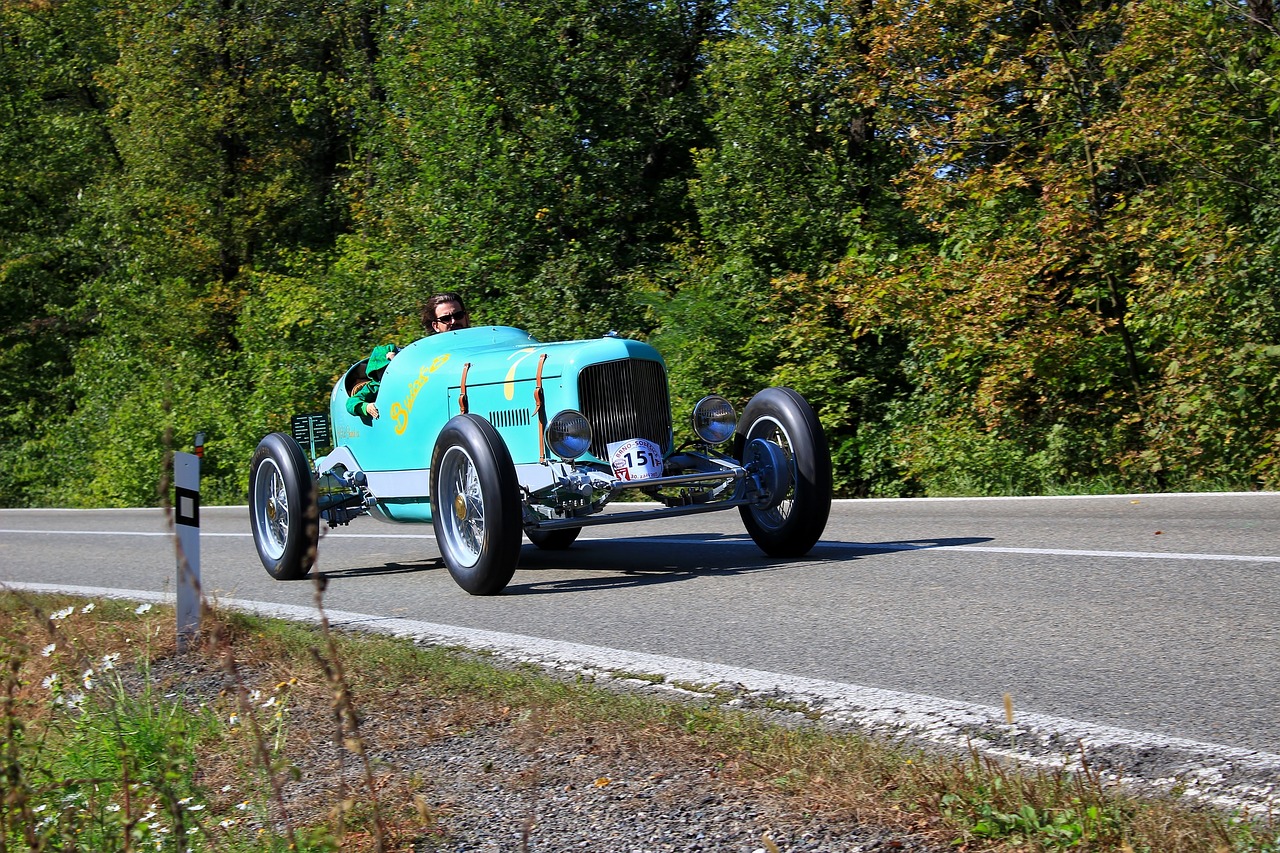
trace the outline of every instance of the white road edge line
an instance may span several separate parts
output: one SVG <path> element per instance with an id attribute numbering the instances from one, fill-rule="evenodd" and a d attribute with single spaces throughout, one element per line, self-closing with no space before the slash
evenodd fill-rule
<path id="1" fill-rule="evenodd" d="M 860 543 L 820 541 L 814 549 L 856 550 L 881 553 L 919 551 L 954 551 L 980 553 L 1064 556 L 1158 560 L 1182 560 L 1266 563 L 1280 563 L 1280 555 L 1243 555 L 1159 552 L 1099 551 L 1071 549 L 1033 548 L 905 543 Z M 754 542 L 744 536 L 704 541 L 690 538 L 636 536 L 632 537 L 581 537 L 580 542 L 605 542 L 632 541 L 645 544 L 712 545 L 718 547 L 728 545 L 754 546 Z M 172 532 L 24 529 L 0 529 L 0 534 L 131 536 L 147 537 L 172 537 Z M 325 532 L 321 539 L 378 539 L 435 540 L 434 534 L 378 534 Z M 234 538 L 248 538 L 252 533 L 222 533 L 201 531 L 201 537 Z"/>
<path id="2" fill-rule="evenodd" d="M 1098 755 L 1118 753 L 1151 764 L 1153 753 L 1163 756 L 1154 761 L 1156 773 L 1137 776 L 1121 767 L 1112 780 L 1170 791 L 1180 789 L 1187 796 L 1228 809 L 1274 814 L 1280 807 L 1280 754 L 1210 743 L 1032 713 L 1017 714 L 1015 726 L 1006 724 L 1004 709 L 914 694 L 685 659 L 472 628 L 329 609 L 326 614 L 334 627 L 375 632 L 431 644 L 463 646 L 558 670 L 609 679 L 628 673 L 663 676 L 658 686 L 637 679 L 638 686 L 695 696 L 724 689 L 749 696 L 777 697 L 780 693 L 819 712 L 824 722 L 854 726 L 884 735 L 922 740 L 946 749 L 968 751 L 973 749 L 1015 760 L 1023 766 L 1080 770 L 1083 750 L 1089 751 L 1091 769 L 1098 773 Z M 147 591 L 49 584 L 0 582 L 0 588 L 172 604 L 173 595 Z M 319 621 L 316 608 L 231 598 L 216 600 L 218 606 L 264 616 L 306 622 Z"/>

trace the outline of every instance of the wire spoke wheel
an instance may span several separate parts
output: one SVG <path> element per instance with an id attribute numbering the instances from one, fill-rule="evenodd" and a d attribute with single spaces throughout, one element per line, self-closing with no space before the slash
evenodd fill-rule
<path id="1" fill-rule="evenodd" d="M 253 518 L 262 547 L 271 558 L 276 559 L 282 556 L 288 543 L 289 508 L 283 477 L 274 458 L 266 458 L 261 462 L 253 503 L 255 510 Z"/>
<path id="2" fill-rule="evenodd" d="M 755 438 L 760 438 L 778 445 L 782 450 L 791 474 L 789 488 L 776 506 L 768 509 L 756 510 L 753 514 L 757 522 L 764 528 L 777 531 L 783 528 L 792 516 L 795 509 L 796 482 L 797 472 L 794 450 L 787 432 L 777 420 L 771 417 L 766 417 L 754 423 L 747 438 L 748 443 Z"/>
<path id="3" fill-rule="evenodd" d="M 778 446 L 790 470 L 790 483 L 785 494 L 767 509 L 747 504 L 739 508 L 744 525 L 754 541 L 766 554 L 776 557 L 799 557 L 809 552 L 821 537 L 829 516 L 832 494 L 832 473 L 829 449 L 820 423 L 814 411 L 798 393 L 788 388 L 768 388 L 755 395 L 745 408 L 735 440 L 736 455 L 740 460 L 746 447 L 753 439 L 759 438 Z"/>
<path id="4" fill-rule="evenodd" d="M 494 595 L 504 588 L 514 573 L 521 543 L 522 521 L 519 486 L 509 452 L 494 428 L 482 418 L 467 414 L 452 418 L 439 435 L 433 454 L 431 473 L 432 519 L 441 553 L 452 576 L 463 589 L 475 595 Z"/>
<path id="5" fill-rule="evenodd" d="M 460 564 L 470 567 L 475 565 L 483 553 L 485 541 L 485 529 L 484 498 L 474 461 L 463 447 L 451 447 L 443 457 L 441 481 L 445 488 L 442 503 L 444 509 L 442 522 L 448 547 Z"/>
<path id="6" fill-rule="evenodd" d="M 251 529 L 260 559 L 268 573 L 277 579 L 288 580 L 305 577 L 313 564 L 318 536 L 318 519 L 315 482 L 300 446 L 291 437 L 281 433 L 273 433 L 264 438 L 256 449 L 251 463 L 249 493 Z"/>

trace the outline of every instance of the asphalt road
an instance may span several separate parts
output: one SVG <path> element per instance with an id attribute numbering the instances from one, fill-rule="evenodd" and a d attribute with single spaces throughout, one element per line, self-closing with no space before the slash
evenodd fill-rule
<path id="1" fill-rule="evenodd" d="M 735 511 L 635 525 L 591 527 L 568 552 L 541 552 L 526 543 L 520 568 L 503 596 L 476 599 L 459 590 L 443 567 L 429 526 L 394 526 L 363 518 L 322 538 L 318 569 L 330 577 L 325 607 L 630 650 L 995 706 L 1011 693 L 1017 710 L 1280 754 L 1280 493 L 1067 498 L 881 500 L 838 502 L 823 540 L 806 560 L 780 561 L 764 557 L 745 535 Z M 0 510 L 0 582 L 71 584 L 160 592 L 173 590 L 176 558 L 159 510 Z M 311 582 L 274 582 L 260 567 L 249 532 L 247 508 L 204 508 L 201 512 L 201 563 L 204 588 L 215 596 L 309 606 L 315 597 Z"/>

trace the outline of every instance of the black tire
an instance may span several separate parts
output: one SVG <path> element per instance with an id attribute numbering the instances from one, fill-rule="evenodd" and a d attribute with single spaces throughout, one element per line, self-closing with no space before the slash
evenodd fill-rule
<path id="1" fill-rule="evenodd" d="M 739 507 L 744 524 L 751 537 L 766 554 L 775 557 L 798 557 L 808 553 L 821 537 L 830 513 L 833 483 L 830 455 L 824 432 L 816 414 L 802 396 L 788 388 L 775 387 L 762 390 L 750 400 L 743 413 L 734 442 L 736 458 L 742 459 L 746 444 L 757 437 L 772 441 L 781 447 L 791 466 L 791 486 L 775 507 L 767 509 L 746 505 Z"/>
<path id="2" fill-rule="evenodd" d="M 279 580 L 294 580 L 306 577 L 314 563 L 319 535 L 319 520 L 316 502 L 316 485 L 303 450 L 291 436 L 273 432 L 261 441 L 253 454 L 249 480 L 249 505 L 253 537 L 261 561 L 268 574 Z"/>
<path id="3" fill-rule="evenodd" d="M 523 521 L 519 485 L 510 453 L 498 433 L 486 420 L 472 413 L 454 416 L 440 432 L 433 452 L 430 477 L 432 516 L 437 542 L 449 571 L 457 584 L 472 595 L 493 595 L 502 591 L 514 575 L 522 542 Z"/>
<path id="4" fill-rule="evenodd" d="M 555 551 L 568 549 L 580 535 L 582 527 L 548 530 L 526 529 L 525 533 L 533 544 L 539 549 Z"/>

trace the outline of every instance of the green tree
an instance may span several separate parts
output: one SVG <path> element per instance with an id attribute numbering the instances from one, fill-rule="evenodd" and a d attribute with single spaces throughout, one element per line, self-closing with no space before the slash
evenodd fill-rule
<path id="1" fill-rule="evenodd" d="M 68 426 L 80 435 L 90 459 L 72 467 L 74 484 L 88 502 L 116 504 L 154 501 L 167 427 L 182 447 L 198 429 L 212 438 L 205 480 L 211 499 L 240 498 L 244 484 L 243 461 L 268 423 L 247 418 L 261 373 L 280 359 L 245 349 L 240 336 L 246 304 L 256 284 L 296 271 L 296 257 L 330 247 L 346 221 L 339 189 L 341 137 L 327 84 L 338 39 L 323 3 L 300 7 L 270 0 L 210 0 L 174 9 L 150 0 L 121 0 L 118 8 L 100 13 L 119 57 L 96 70 L 107 97 L 106 117 L 123 166 L 99 177 L 90 214 L 106 237 L 100 249 L 109 267 L 81 291 L 81 307 L 94 317 L 94 336 L 76 350 L 74 392 L 79 406 Z M 287 396 L 314 395 L 314 379 Z"/>
<path id="2" fill-rule="evenodd" d="M 807 2 L 776 5 L 739 2 L 730 23 L 734 35 L 716 46 L 704 79 L 715 140 L 697 153 L 698 174 L 689 191 L 700 215 L 695 260 L 681 271 L 682 280 L 662 308 L 661 347 L 673 351 L 676 388 L 681 395 L 692 396 L 701 380 L 741 403 L 765 385 L 793 386 L 817 408 L 837 460 L 837 488 L 850 493 L 878 492 L 894 475 L 880 453 L 885 405 L 903 391 L 898 363 L 900 339 L 871 330 L 860 332 L 847 322 L 830 274 L 837 269 L 872 270 L 918 230 L 903 213 L 891 181 L 902 165 L 897 150 L 878 133 L 876 82 L 868 74 L 869 3 Z"/>
<path id="3" fill-rule="evenodd" d="M 661 3 L 624 2 L 606 9 L 585 0 L 551 0 L 519 5 L 454 1 L 428 4 L 407 3 L 391 12 L 379 69 L 388 100 L 375 191 L 393 266 L 384 272 L 402 288 L 463 290 L 481 320 L 522 325 L 545 339 L 598 334 L 610 328 L 638 332 L 650 324 L 628 292 L 629 272 L 664 262 L 665 245 L 690 216 L 684 192 L 691 168 L 690 150 L 703 136 L 695 79 L 704 60 L 703 43 L 716 36 L 719 12 L 712 0 L 673 0 Z"/>
<path id="4" fill-rule="evenodd" d="M 1202 481 L 1223 485 L 1276 485 L 1280 480 L 1280 383 L 1280 271 L 1275 249 L 1280 235 L 1279 52 L 1270 4 L 1213 3 L 1198 5 L 1158 2 L 1133 5 L 1127 18 L 1126 39 L 1108 58 L 1109 74 L 1123 83 L 1124 103 L 1104 141 L 1110 158 L 1139 164 L 1145 181 L 1124 199 L 1123 229 L 1116 233 L 1138 260 L 1133 272 L 1135 329 L 1158 369 L 1147 390 L 1144 441 L 1132 464 L 1160 471 L 1170 482 Z"/>
<path id="5" fill-rule="evenodd" d="M 967 0 L 890 4 L 875 37 L 879 77 L 895 81 L 884 116 L 895 137 L 909 144 L 913 163 L 903 182 L 907 204 L 934 233 L 930 256 L 912 253 L 891 300 L 911 345 L 912 402 L 899 413 L 897 456 L 931 489 L 1034 490 L 1111 471 L 1140 435 L 1145 394 L 1154 371 L 1150 352 L 1139 351 L 1131 325 L 1132 275 L 1138 261 L 1130 247 L 1115 238 L 1124 216 L 1122 199 L 1145 179 L 1138 163 L 1110 157 L 1103 140 L 1120 104 L 1120 85 L 1107 74 L 1102 61 L 1121 39 L 1124 5 L 1103 0 L 1090 3 L 975 3 Z M 853 283 L 849 303 L 860 304 Z"/>
<path id="6" fill-rule="evenodd" d="M 76 402 L 68 386 L 74 348 L 91 330 L 77 304 L 80 288 L 106 268 L 94 229 L 83 222 L 84 195 L 101 176 L 113 174 L 120 166 L 113 140 L 103 120 L 105 97 L 93 72 L 113 57 L 96 21 L 97 4 L 70 0 L 55 4 L 14 2 L 0 8 L 0 221 L 0 372 L 6 378 L 0 390 L 0 505 L 65 500 L 55 447 Z"/>

